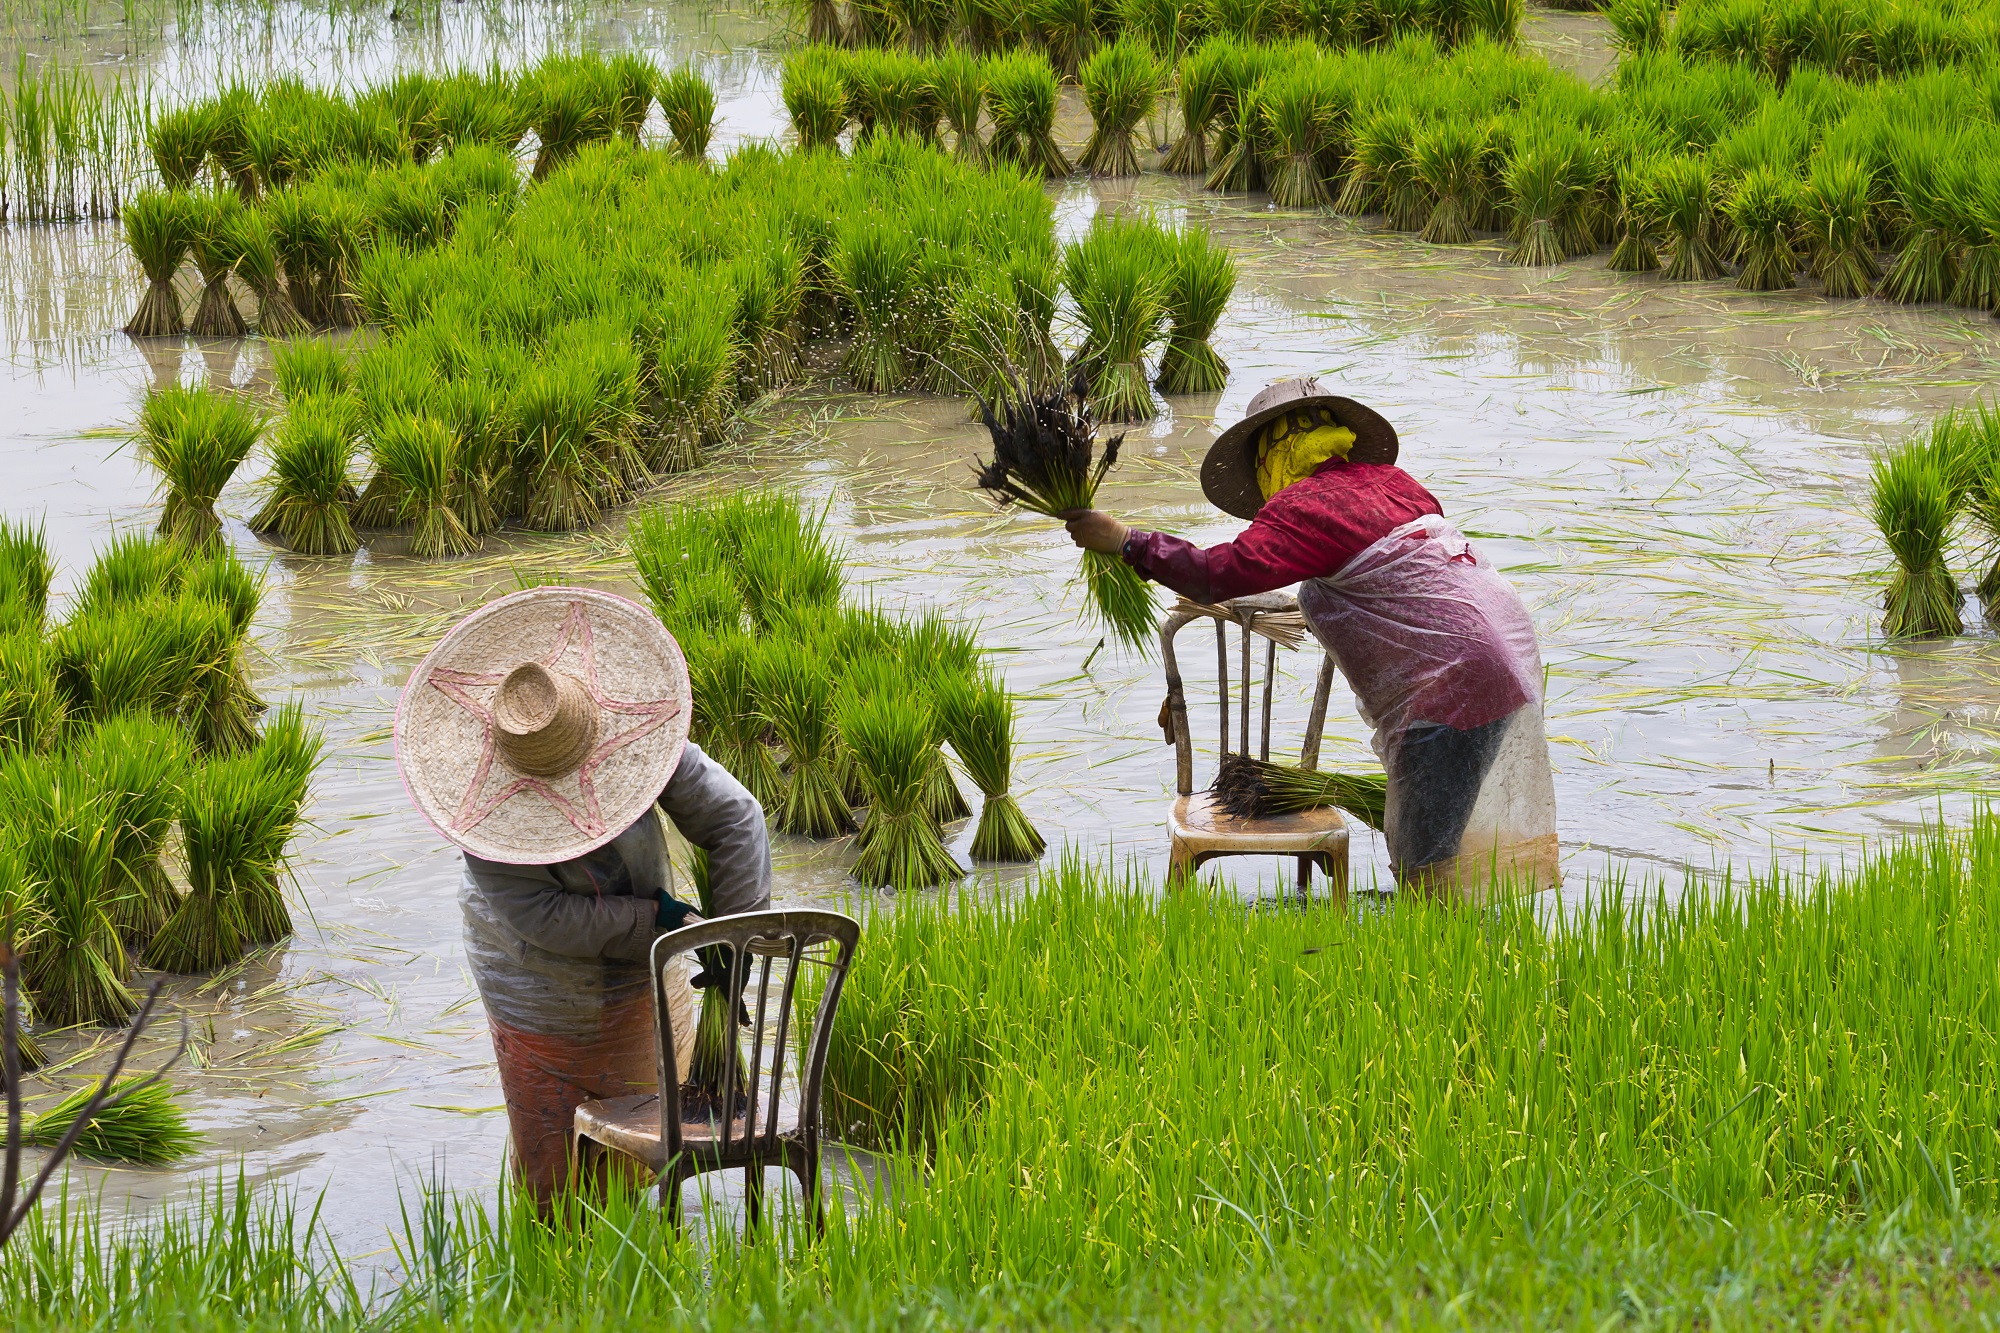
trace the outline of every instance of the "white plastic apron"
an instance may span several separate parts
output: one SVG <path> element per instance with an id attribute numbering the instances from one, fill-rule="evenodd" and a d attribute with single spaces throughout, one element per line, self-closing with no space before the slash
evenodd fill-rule
<path id="1" fill-rule="evenodd" d="M 1515 590 L 1450 523 L 1433 514 L 1401 526 L 1355 556 L 1337 574 L 1301 584 L 1298 601 L 1315 635 L 1355 690 L 1360 717 L 1374 729 L 1373 746 L 1388 775 L 1385 835 L 1399 884 L 1480 901 L 1494 892 L 1533 892 L 1559 883 L 1554 793 L 1542 717 L 1541 665 L 1533 623 Z M 1465 764 L 1446 764 L 1451 780 L 1435 781 L 1439 767 L 1424 756 L 1472 754 Z M 1431 836 L 1441 826 L 1455 831 L 1462 816 L 1464 830 L 1439 847 Z"/>

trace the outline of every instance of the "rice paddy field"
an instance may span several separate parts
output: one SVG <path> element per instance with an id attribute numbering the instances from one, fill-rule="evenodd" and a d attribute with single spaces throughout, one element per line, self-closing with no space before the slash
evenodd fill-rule
<path id="1" fill-rule="evenodd" d="M 2000 766 L 2000 651 L 1973 598 L 1956 637 L 1886 640 L 1882 604 L 1895 562 L 1870 516 L 1873 459 L 2000 388 L 2000 323 L 1965 303 L 1827 298 L 1817 275 L 1776 291 L 1612 269 L 1611 247 L 1525 267 L 1504 235 L 1439 246 L 1368 214 L 1287 208 L 1155 168 L 1178 111 L 1168 100 L 1135 117 L 1142 173 L 1042 181 L 1059 247 L 1123 217 L 1204 233 L 1233 258 L 1237 280 L 1209 342 L 1229 370 L 1220 390 L 1149 398 L 1097 500 L 1130 522 L 1217 542 L 1237 529 L 1199 496 L 1202 452 L 1266 381 L 1317 373 L 1396 423 L 1406 465 L 1522 591 L 1541 633 L 1565 879 L 1559 900 L 1459 918 L 1369 898 L 1354 916 L 1281 907 L 1288 867 L 1224 862 L 1202 911 L 1159 897 L 1174 758 L 1159 736 L 1160 666 L 1083 615 L 1075 551 L 1054 522 L 997 508 L 973 486 L 987 440 L 964 400 L 910 379 L 861 394 L 831 341 L 785 386 L 750 393 L 690 470 L 666 471 L 569 532 L 498 523 L 449 560 L 413 553 L 413 533 L 372 534 L 355 554 L 303 555 L 256 531 L 270 454 L 255 450 L 216 499 L 223 545 L 264 579 L 243 662 L 257 695 L 301 704 L 327 745 L 291 851 L 293 936 L 165 992 L 189 1017 L 190 1055 L 172 1079 L 199 1140 L 171 1167 L 75 1166 L 70 1189 L 150 1228 L 163 1308 L 213 1318 L 212 1290 L 240 1290 L 243 1316 L 328 1327 L 358 1320 L 345 1298 L 409 1325 L 735 1321 L 1075 1323 L 1454 1323 L 1976 1321 L 1988 1308 L 1998 1153 L 1991 1105 L 1993 825 L 1982 813 Z M 776 835 L 777 900 L 876 912 L 851 1007 L 869 1036 L 921 1052 L 885 1092 L 859 1064 L 834 1077 L 872 1109 L 847 1123 L 865 1164 L 842 1168 L 851 1206 L 821 1250 L 792 1235 L 740 1261 L 670 1243 L 642 1201 L 617 1200 L 571 1244 L 491 1202 L 507 1129 L 481 1008 L 459 946 L 458 860 L 408 803 L 389 745 L 398 687 L 453 620 L 498 592 L 558 580 L 647 597 L 626 532 L 634 513 L 770 485 L 822 508 L 853 599 L 968 624 L 1016 701 L 1012 793 L 1051 849 L 1042 866 L 978 864 L 956 889 L 889 892 L 854 883 L 849 840 Z M 0 466 L 7 518 L 41 523 L 64 607 L 112 539 L 159 523 L 158 476 L 130 435 L 149 394 L 187 380 L 233 389 L 282 417 L 273 345 L 263 337 L 127 337 L 147 281 L 108 203 L 153 182 L 115 122 L 281 75 L 348 92 L 410 69 L 527 68 L 551 48 L 639 52 L 700 73 L 716 94 L 710 161 L 793 132 L 781 84 L 809 13 L 666 5 L 183 3 L 9 8 L 0 85 L 89 83 L 108 129 L 75 188 L 23 193 L 0 237 Z M 39 1277 L 0 1264 L 0 1289 L 60 1324 L 149 1322 L 78 1233 L 34 1235 Z M 1611 17 L 1531 8 L 1518 19 L 1521 51 L 1582 82 L 1609 87 L 1640 3 Z M 106 1059 L 114 1030 L 58 1032 L 28 1090 L 46 1111 Z M 1337 683 L 1322 765 L 1372 769 L 1366 731 Z M 1051 139 L 1070 164 L 1094 157 L 1085 90 L 1062 85 Z M 1313 680 L 1310 659 L 1285 653 L 1277 733 L 1297 743 Z M 927 964 L 976 1005 L 898 994 L 891 960 Z M 1355 888 L 1391 888 L 1383 840 L 1354 825 Z M 1682 18 L 1721 57 L 1758 57 L 1704 4 Z M 1119 956 L 1124 1012 L 1073 980 Z M 362 326 L 332 335 L 363 366 L 396 337 Z M 1992 555 L 1967 537 L 1948 556 L 1968 592 Z M 1069 1016 L 1047 1054 L 1012 1039 L 1054 1011 Z M 312 1244 L 256 1222 L 270 1206 L 321 1228 Z M 1052 324 L 1064 351 L 1083 337 L 1069 294 Z M 639 136 L 656 148 L 682 136 L 654 109 Z M 1189 1087 L 1155 1086 L 1149 1068 L 1203 1070 Z M 1156 954 L 1183 946 L 1203 961 L 1174 975 Z M 871 1189 L 922 1222 L 885 1226 Z M 895 1151 L 915 1124 L 929 1175 Z M 945 826 L 965 866 L 977 821 Z M 202 285 L 190 264 L 177 279 L 190 312 Z M 1183 659 L 1207 661 L 1199 623 Z"/>

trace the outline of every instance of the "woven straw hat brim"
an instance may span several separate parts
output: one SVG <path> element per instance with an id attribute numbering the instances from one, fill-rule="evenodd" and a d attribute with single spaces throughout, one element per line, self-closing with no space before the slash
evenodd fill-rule
<path id="1" fill-rule="evenodd" d="M 537 588 L 503 597 L 466 616 L 420 663 L 401 692 L 395 723 L 395 753 L 404 784 L 414 804 L 444 837 L 475 856 L 503 863 L 541 866 L 575 858 L 609 842 L 647 811 L 675 770 L 687 741 L 692 698 L 685 660 L 671 635 L 647 609 L 625 598 L 591 589 Z M 595 711 L 594 741 L 576 771 L 546 780 L 514 769 L 493 738 L 492 698 L 509 672 L 530 660 L 580 681 Z"/>
<path id="2" fill-rule="evenodd" d="M 1224 431 L 1206 453 L 1200 473 L 1204 494 L 1218 509 L 1244 519 L 1254 519 L 1265 503 L 1257 478 L 1256 435 L 1266 424 L 1287 412 L 1307 407 L 1324 407 L 1356 437 L 1348 457 L 1348 462 L 1394 464 L 1399 456 L 1399 442 L 1393 426 L 1378 413 L 1349 397 L 1327 394 L 1310 394 L 1291 398 L 1250 415 Z"/>

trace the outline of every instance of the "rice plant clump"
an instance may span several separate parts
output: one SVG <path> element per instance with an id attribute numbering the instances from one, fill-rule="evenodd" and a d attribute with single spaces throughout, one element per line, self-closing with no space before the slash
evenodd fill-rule
<path id="1" fill-rule="evenodd" d="M 323 399 L 345 394 L 352 386 L 353 371 L 348 355 L 330 337 L 292 339 L 279 344 L 273 351 L 275 379 L 281 395 L 289 404 L 307 398 Z"/>
<path id="2" fill-rule="evenodd" d="M 1197 45 L 1182 58 L 1176 69 L 1176 88 L 1181 131 L 1162 161 L 1162 169 L 1173 174 L 1205 177 L 1209 169 L 1208 135 L 1226 101 L 1224 62 L 1235 58 L 1233 44 L 1213 39 Z"/>
<path id="3" fill-rule="evenodd" d="M 1870 237 L 1874 174 L 1864 162 L 1848 155 L 1816 154 L 1807 174 L 1800 204 L 1802 231 L 1806 239 L 1807 263 L 1821 280 L 1826 296 L 1852 299 L 1872 293 L 1882 276 Z"/>
<path id="4" fill-rule="evenodd" d="M 900 693 L 849 688 L 841 692 L 838 715 L 841 740 L 851 753 L 869 805 L 862 846 L 850 873 L 868 885 L 901 888 L 930 887 L 957 879 L 963 874 L 942 841 L 937 823 L 924 806 L 925 792 L 939 759 L 928 704 L 911 688 Z"/>
<path id="5" fill-rule="evenodd" d="M 434 417 L 397 413 L 379 422 L 371 435 L 376 466 L 391 477 L 399 499 L 398 518 L 411 526 L 410 554 L 423 558 L 462 555 L 476 548 L 479 542 L 468 532 L 453 505 L 461 445 L 456 435 Z"/>
<path id="6" fill-rule="evenodd" d="M 1105 421 L 1145 421 L 1157 414 L 1144 366 L 1145 355 L 1160 340 L 1167 318 L 1170 280 L 1166 273 L 1164 236 L 1152 221 L 1098 217 L 1085 237 L 1065 248 L 1062 257 L 1063 277 L 1087 333 L 1076 363 L 1090 379 L 1093 411 Z"/>
<path id="7" fill-rule="evenodd" d="M 906 386 L 913 372 L 905 357 L 905 325 L 911 313 L 908 295 L 916 254 L 912 237 L 896 222 L 870 218 L 854 218 L 841 225 L 828 264 L 839 290 L 855 313 L 853 336 L 841 365 L 858 388 L 866 392 L 893 392 Z"/>
<path id="8" fill-rule="evenodd" d="M 837 150 L 839 136 L 846 127 L 849 115 L 845 86 L 841 73 L 838 53 L 824 48 L 810 48 L 787 57 L 782 70 L 781 95 L 800 148 Z"/>
<path id="9" fill-rule="evenodd" d="M 941 729 L 965 770 L 984 798 L 971 847 L 972 858 L 984 861 L 1019 862 L 1038 860 L 1047 845 L 1044 838 L 1031 824 L 1010 791 L 1016 711 L 1013 697 L 997 679 L 966 673 L 946 673 L 932 688 Z"/>
<path id="10" fill-rule="evenodd" d="M 1227 381 L 1227 365 L 1209 342 L 1233 292 L 1237 275 L 1229 249 L 1214 242 L 1204 230 L 1189 226 L 1170 238 L 1165 299 L 1168 327 L 1155 385 L 1165 395 L 1219 392 Z"/>
<path id="11" fill-rule="evenodd" d="M 1051 517 L 1094 506 L 1094 494 L 1116 460 L 1123 436 L 1112 437 L 1098 453 L 1095 419 L 1086 385 L 1032 392 L 1020 387 L 996 404 L 981 403 L 982 419 L 994 448 L 991 461 L 979 461 L 978 485 L 1002 505 L 1013 504 Z M 1111 635 L 1128 647 L 1148 647 L 1156 628 L 1157 609 L 1148 583 L 1117 555 L 1084 550 L 1081 567 L 1089 609 Z"/>
<path id="12" fill-rule="evenodd" d="M 2000 616 L 2000 408 L 1982 403 L 1964 428 L 1963 443 L 1955 451 L 1963 458 L 1964 505 L 1981 529 L 1993 553 L 1976 589 L 1989 622 Z M 1950 429 L 1957 430 L 1957 422 Z"/>
<path id="13" fill-rule="evenodd" d="M 191 770 L 183 787 L 179 814 L 189 891 L 147 947 L 145 962 L 163 971 L 196 975 L 225 966 L 240 957 L 250 942 L 245 912 L 248 886 L 266 867 L 274 840 L 297 812 L 289 781 L 251 754 L 212 760 Z"/>
<path id="14" fill-rule="evenodd" d="M 1095 127 L 1077 166 L 1096 177 L 1121 177 L 1141 174 L 1135 136 L 1156 105 L 1162 76 L 1158 62 L 1142 40 L 1125 35 L 1094 52 L 1081 66 L 1079 77 Z"/>
<path id="15" fill-rule="evenodd" d="M 39 632 L 45 619 L 49 592 L 54 576 L 54 563 L 42 528 L 0 516 L 0 633 L 23 627 Z"/>
<path id="16" fill-rule="evenodd" d="M 144 190 L 126 201 L 120 213 L 128 245 L 147 276 L 148 287 L 124 332 L 136 337 L 168 337 L 181 335 L 186 327 L 173 281 L 193 242 L 193 222 L 186 194 L 162 190 Z"/>
<path id="17" fill-rule="evenodd" d="M 197 193 L 187 196 L 192 253 L 205 285 L 189 331 L 199 337 L 241 338 L 249 330 L 227 285 L 237 257 L 236 233 L 243 206 L 237 195 L 226 191 Z"/>
<path id="18" fill-rule="evenodd" d="M 220 521 L 214 508 L 218 495 L 264 430 L 265 419 L 237 395 L 211 389 L 176 385 L 149 393 L 138 422 L 138 440 L 141 457 L 160 474 L 165 496 L 159 533 L 195 549 L 220 539 Z"/>
<path id="19" fill-rule="evenodd" d="M 1224 753 L 1212 791 L 1217 805 L 1238 818 L 1259 819 L 1336 806 L 1356 817 L 1378 832 L 1383 829 L 1386 811 L 1386 776 L 1322 772 L 1256 759 L 1244 754 Z"/>
<path id="20" fill-rule="evenodd" d="M 1558 133 L 1545 135 L 1517 144 L 1506 169 L 1505 184 L 1515 215 L 1506 262 L 1526 266 L 1547 266 L 1568 259 L 1571 220 L 1584 201 L 1575 173 L 1579 144 L 1573 136 Z"/>
<path id="21" fill-rule="evenodd" d="M 827 839 L 855 828 L 854 814 L 844 795 L 837 767 L 838 757 L 833 678 L 814 644 L 780 637 L 763 645 L 764 694 L 758 705 L 788 757 L 789 769 L 777 811 L 778 826 L 790 834 Z"/>
<path id="22" fill-rule="evenodd" d="M 1940 144 L 1929 134 L 1912 130 L 1892 138 L 1889 148 L 1890 175 L 1905 220 L 1900 248 L 1876 293 L 1893 301 L 1915 304 L 1945 301 L 1956 284 L 1960 240 L 1954 229 L 1957 219 L 1947 193 L 1945 161 L 1948 143 Z"/>
<path id="23" fill-rule="evenodd" d="M 1968 241 L 1960 259 L 1958 275 L 1950 297 L 1953 304 L 1987 312 L 2000 312 L 2000 178 L 1990 171 L 1982 171 L 1961 160 L 1962 171 L 1954 176 L 1951 189 L 1952 209 L 1967 223 Z"/>
<path id="24" fill-rule="evenodd" d="M 344 397 L 314 393 L 293 398 L 290 412 L 274 433 L 265 504 L 250 525 L 256 530 L 275 534 L 288 549 L 310 555 L 342 555 L 355 551 L 359 543 L 349 515 L 356 494 L 351 474 L 356 447 L 353 409 Z"/>
<path id="25" fill-rule="evenodd" d="M 1891 638 L 1949 637 L 1962 633 L 1961 594 L 1949 571 L 1945 554 L 1956 507 L 1954 463 L 1935 440 L 1915 438 L 1878 455 L 1871 466 L 1872 516 L 1896 563 L 1885 597 L 1884 634 Z"/>
<path id="26" fill-rule="evenodd" d="M 1714 183 L 1708 162 L 1696 155 L 1674 154 L 1656 160 L 1646 187 L 1651 207 L 1656 211 L 1667 239 L 1668 250 L 1663 277 L 1670 281 L 1702 281 L 1724 276 L 1728 270 L 1715 249 L 1714 222 L 1715 212 Z"/>
<path id="27" fill-rule="evenodd" d="M 1793 287 L 1798 261 L 1791 239 L 1799 214 L 1797 182 L 1789 173 L 1761 165 L 1744 174 L 1730 198 L 1726 213 L 1737 237 L 1740 266 L 1737 287 L 1750 291 L 1769 291 Z"/>
<path id="28" fill-rule="evenodd" d="M 988 109 L 994 127 L 988 149 L 995 158 L 1011 162 L 1032 175 L 1061 178 L 1072 174 L 1073 168 L 1056 143 L 1053 134 L 1059 92 L 1055 72 L 1043 56 L 1017 50 L 988 61 L 986 80 Z"/>
<path id="29" fill-rule="evenodd" d="M 1464 244 L 1473 240 L 1474 225 L 1483 211 L 1481 160 L 1488 142 L 1482 127 L 1464 119 L 1446 118 L 1432 122 L 1419 132 L 1413 146 L 1412 169 L 1431 199 L 1431 210 L 1419 238 L 1431 244 Z"/>
<path id="30" fill-rule="evenodd" d="M 184 728 L 143 711 L 116 715 L 98 724 L 78 747 L 78 772 L 84 781 L 106 796 L 114 823 L 112 859 L 114 879 L 109 915 L 126 943 L 137 946 L 157 930 L 178 906 L 178 895 L 161 864 L 161 852 L 178 807 L 179 785 L 191 755 Z"/>
<path id="31" fill-rule="evenodd" d="M 980 136 L 979 127 L 986 94 L 986 75 L 984 66 L 974 55 L 960 48 L 955 47 L 931 61 L 931 79 L 943 118 L 952 131 L 954 157 L 969 164 L 983 164 L 987 156 L 985 145 Z"/>
<path id="32" fill-rule="evenodd" d="M 716 106 L 714 90 L 707 80 L 691 66 L 683 65 L 662 79 L 657 89 L 657 97 L 677 151 L 683 159 L 693 162 L 705 161 L 714 130 Z"/>
<path id="33" fill-rule="evenodd" d="M 55 655 L 37 626 L 20 625 L 0 632 L 0 761 L 15 753 L 42 754 L 56 745 L 63 735 L 65 717 L 64 696 L 57 682 Z"/>
<path id="34" fill-rule="evenodd" d="M 251 849 L 239 882 L 244 939 L 249 945 L 272 943 L 293 933 L 293 926 L 280 881 L 287 846 L 292 837 L 323 750 L 322 731 L 306 722 L 302 708 L 294 702 L 274 713 L 246 759 L 267 780 L 275 816 L 260 826 L 264 833 L 262 845 Z"/>
<path id="35" fill-rule="evenodd" d="M 127 1076 L 114 1083 L 110 1095 L 75 1139 L 75 1151 L 97 1160 L 141 1166 L 169 1165 L 192 1154 L 205 1137 L 189 1125 L 186 1115 L 166 1082 Z M 33 1117 L 23 1128 L 23 1137 L 29 1142 L 51 1148 L 68 1134 L 97 1089 L 94 1083 L 67 1096 L 54 1107 Z"/>

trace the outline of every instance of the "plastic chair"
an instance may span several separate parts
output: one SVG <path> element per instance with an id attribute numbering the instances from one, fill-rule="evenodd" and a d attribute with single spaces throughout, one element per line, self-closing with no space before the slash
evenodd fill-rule
<path id="1" fill-rule="evenodd" d="M 1199 866 L 1221 857 L 1245 855 L 1297 855 L 1300 901 L 1309 898 L 1313 865 L 1322 868 L 1334 898 L 1344 898 L 1348 885 L 1349 835 L 1344 815 L 1332 807 L 1261 819 L 1236 817 L 1218 808 L 1208 792 L 1193 789 L 1193 746 L 1188 707 L 1175 651 L 1176 636 L 1187 625 L 1203 618 L 1214 623 L 1217 653 L 1219 751 L 1231 751 L 1231 665 L 1226 626 L 1234 624 L 1241 630 L 1237 692 L 1239 753 L 1250 755 L 1253 636 L 1264 640 L 1264 656 L 1258 759 L 1270 759 L 1273 691 L 1278 649 L 1295 649 L 1308 639 L 1304 619 L 1292 595 L 1272 592 L 1210 606 L 1182 600 L 1167 617 L 1161 632 L 1162 659 L 1168 692 L 1162 716 L 1176 750 L 1176 798 L 1169 812 L 1170 852 L 1169 883 L 1189 883 Z M 1334 671 L 1334 661 L 1323 652 L 1300 760 L 1303 768 L 1316 770 Z"/>
<path id="2" fill-rule="evenodd" d="M 651 958 L 659 1054 L 659 1091 L 583 1103 L 574 1114 L 572 1158 L 580 1172 L 591 1165 L 588 1155 L 608 1149 L 638 1160 L 656 1175 L 660 1201 L 679 1221 L 681 1184 L 696 1175 L 738 1167 L 745 1169 L 746 1218 L 753 1229 L 761 1212 L 763 1168 L 777 1165 L 797 1175 L 816 1228 L 825 1229 L 820 1194 L 820 1106 L 823 1072 L 834 1017 L 859 938 L 860 924 L 844 915 L 814 909 L 747 913 L 698 923 L 655 940 Z M 752 969 L 758 972 L 747 1066 L 733 1023 L 721 1106 L 684 1105 L 672 1022 L 659 1022 L 658 1015 L 671 1013 L 666 985 L 680 978 L 673 959 L 718 945 L 727 953 L 733 993 L 745 996 Z M 824 987 L 793 1070 L 794 1002 L 804 973 L 824 968 Z M 773 963 L 785 961 L 774 1017 L 771 1013 Z M 775 1039 L 766 1043 L 767 1019 L 775 1017 Z"/>

